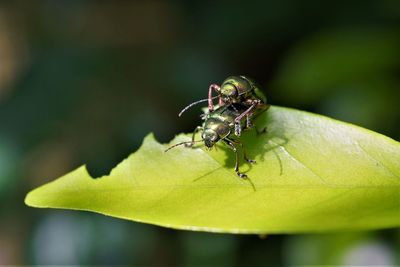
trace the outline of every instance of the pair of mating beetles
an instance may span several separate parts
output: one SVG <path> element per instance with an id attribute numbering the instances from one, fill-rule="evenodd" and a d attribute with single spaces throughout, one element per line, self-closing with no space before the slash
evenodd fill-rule
<path id="1" fill-rule="evenodd" d="M 188 109 L 194 105 L 203 102 L 208 102 L 208 112 L 202 115 L 203 125 L 197 127 L 193 133 L 191 141 L 179 143 L 170 147 L 166 151 L 183 144 L 191 148 L 194 143 L 204 141 L 205 146 L 210 149 L 219 141 L 221 141 L 234 151 L 236 160 L 235 165 L 235 171 L 239 177 L 246 179 L 247 175 L 239 171 L 239 157 L 237 147 L 241 146 L 243 152 L 243 156 L 246 161 L 250 163 L 255 163 L 255 161 L 247 158 L 243 144 L 237 139 L 241 136 L 241 131 L 253 127 L 252 119 L 262 112 L 269 108 L 265 97 L 256 83 L 250 79 L 244 76 L 230 76 L 219 86 L 215 84 L 210 85 L 208 93 L 208 98 L 194 102 L 183 109 L 179 114 L 179 116 Z M 195 136 L 198 131 L 202 131 L 201 136 L 201 140 L 195 141 Z M 213 100 L 218 98 L 218 106 L 214 106 Z M 217 96 L 213 97 L 213 91 L 217 92 Z"/>

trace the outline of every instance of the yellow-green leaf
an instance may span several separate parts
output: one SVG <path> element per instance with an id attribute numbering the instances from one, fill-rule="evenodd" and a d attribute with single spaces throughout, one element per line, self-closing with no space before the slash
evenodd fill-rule
<path id="1" fill-rule="evenodd" d="M 273 106 L 256 120 L 257 128 L 268 127 L 268 133 L 257 135 L 252 129 L 242 134 L 242 141 L 246 146 L 249 157 L 256 159 L 257 163 L 250 166 L 247 162 L 240 165 L 241 170 L 249 176 L 248 180 L 239 179 L 233 170 L 234 154 L 221 144 L 209 152 L 201 144 L 193 149 L 181 146 L 164 153 L 168 146 L 189 139 L 189 135 L 180 135 L 167 145 L 159 144 L 152 135 L 146 137 L 140 149 L 131 155 L 111 171 L 110 175 L 97 179 L 92 179 L 84 166 L 54 181 L 32 191 L 26 197 L 26 204 L 34 207 L 85 210 L 130 220 L 181 229 L 236 233 L 285 233 L 326 231 L 348 229 L 374 229 L 400 226 L 400 143 L 382 135 L 356 126 L 321 116 L 291 109 Z"/>

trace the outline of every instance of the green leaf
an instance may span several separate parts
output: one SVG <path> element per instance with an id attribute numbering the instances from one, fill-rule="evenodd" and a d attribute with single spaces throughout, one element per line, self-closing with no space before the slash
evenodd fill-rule
<path id="1" fill-rule="evenodd" d="M 246 146 L 249 157 L 257 159 L 257 163 L 250 166 L 246 163 L 239 166 L 249 177 L 248 181 L 238 178 L 233 169 L 234 154 L 221 144 L 209 152 L 200 144 L 194 149 L 181 146 L 164 153 L 168 146 L 189 139 L 189 135 L 179 135 L 168 145 L 159 144 L 152 135 L 146 137 L 141 148 L 118 165 L 110 174 L 100 179 L 92 179 L 84 166 L 29 193 L 26 198 L 26 204 L 34 207 L 71 209 L 92 211 L 120 218 L 180 229 L 236 233 L 285 233 L 326 231 L 348 229 L 366 229 L 400 227 L 400 144 L 392 139 L 365 129 L 315 114 L 273 106 L 256 120 L 257 128 L 268 126 L 267 134 L 257 135 L 253 129 L 242 134 L 242 141 Z"/>

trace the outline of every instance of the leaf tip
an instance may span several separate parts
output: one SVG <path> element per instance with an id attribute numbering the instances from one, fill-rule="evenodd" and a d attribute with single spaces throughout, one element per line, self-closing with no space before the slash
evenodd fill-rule
<path id="1" fill-rule="evenodd" d="M 32 207 L 41 208 L 49 207 L 49 203 L 56 198 L 60 187 L 65 189 L 79 182 L 88 183 L 94 181 L 87 169 L 86 165 L 83 165 L 78 168 L 70 172 L 59 178 L 47 183 L 40 186 L 34 189 L 27 193 L 24 200 L 25 205 Z"/>
<path id="2" fill-rule="evenodd" d="M 24 201 L 25 205 L 29 206 L 30 207 L 39 208 L 44 206 L 40 204 L 40 197 L 38 197 L 40 194 L 41 193 L 36 191 L 39 191 L 40 187 L 28 192 L 28 193 L 25 197 Z"/>
<path id="3" fill-rule="evenodd" d="M 24 201 L 25 205 L 32 207 L 33 207 L 32 203 L 32 199 L 31 195 L 32 191 L 28 193 L 25 197 Z"/>

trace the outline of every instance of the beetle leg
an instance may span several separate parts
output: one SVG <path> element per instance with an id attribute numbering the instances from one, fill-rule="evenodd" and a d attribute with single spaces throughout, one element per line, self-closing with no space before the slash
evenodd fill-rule
<path id="1" fill-rule="evenodd" d="M 252 128 L 253 126 L 252 122 L 251 121 L 250 116 L 253 114 L 251 113 L 250 113 L 246 115 L 246 128 Z"/>
<path id="2" fill-rule="evenodd" d="M 240 125 L 240 121 L 239 123 L 235 122 L 235 130 L 234 128 L 235 134 L 236 136 L 240 136 L 241 132 Z"/>
<path id="3" fill-rule="evenodd" d="M 214 107 L 212 99 L 212 91 L 215 90 L 219 95 L 220 91 L 220 86 L 216 84 L 212 84 L 209 86 L 208 99 L 208 104 L 209 112 L 212 112 L 214 109 Z M 219 98 L 219 102 L 221 105 L 222 100 L 220 96 Z"/>
<path id="4" fill-rule="evenodd" d="M 236 136 L 240 136 L 241 132 L 240 122 L 243 117 L 246 116 L 250 115 L 252 110 L 260 103 L 260 100 L 254 100 L 249 108 L 237 117 L 236 117 L 234 121 L 235 121 L 235 134 Z"/>
<path id="5" fill-rule="evenodd" d="M 240 146 L 241 145 L 244 157 L 244 158 L 247 162 L 252 164 L 256 163 L 256 160 L 250 159 L 247 157 L 247 155 L 246 151 L 244 147 L 244 144 L 240 142 Z"/>
<path id="6" fill-rule="evenodd" d="M 194 141 L 196 133 L 200 131 L 201 130 L 203 130 L 203 127 L 199 126 L 197 126 L 193 132 L 192 137 L 191 143 L 188 143 L 184 145 L 187 147 L 192 147 L 194 145 L 195 141 Z"/>
<path id="7" fill-rule="evenodd" d="M 233 105 L 229 106 L 237 112 L 239 112 L 235 106 Z"/>
<path id="8" fill-rule="evenodd" d="M 225 104 L 220 96 L 219 96 L 218 100 L 219 98 L 219 106 L 223 106 Z"/>
<path id="9" fill-rule="evenodd" d="M 229 140 L 233 143 L 235 143 L 241 146 L 243 153 L 244 158 L 247 162 L 252 164 L 255 163 L 256 163 L 256 161 L 252 159 L 249 159 L 247 156 L 246 150 L 243 143 L 238 140 L 234 140 L 229 138 L 225 138 Z"/>
<path id="10" fill-rule="evenodd" d="M 222 139 L 226 145 L 227 145 L 234 151 L 235 155 L 236 162 L 235 163 L 235 171 L 236 173 L 239 177 L 244 179 L 247 178 L 247 175 L 239 171 L 239 157 L 237 149 L 235 145 L 229 139 L 225 138 L 226 139 Z"/>

